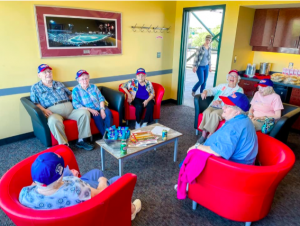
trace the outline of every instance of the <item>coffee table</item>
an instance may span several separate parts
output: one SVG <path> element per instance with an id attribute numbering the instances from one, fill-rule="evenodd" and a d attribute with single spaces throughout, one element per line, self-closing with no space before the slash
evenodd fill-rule
<path id="1" fill-rule="evenodd" d="M 121 149 L 114 149 L 109 146 L 105 143 L 103 139 L 96 141 L 96 143 L 100 146 L 101 158 L 101 166 L 103 172 L 105 169 L 105 151 L 112 155 L 114 158 L 118 159 L 119 163 L 119 176 L 122 176 L 123 172 L 123 168 L 125 160 L 127 160 L 131 158 L 141 154 L 152 150 L 156 150 L 156 148 L 163 146 L 169 143 L 174 142 L 174 161 L 175 163 L 177 159 L 177 155 L 178 141 L 179 137 L 182 136 L 182 133 L 176 131 L 170 128 L 171 129 L 168 132 L 167 138 L 164 142 L 161 137 L 162 136 L 159 137 L 158 142 L 158 143 L 145 146 L 141 147 L 128 147 L 127 150 L 127 154 L 125 155 L 121 155 L 120 150 Z M 150 131 L 156 126 L 160 126 L 164 127 L 169 128 L 165 126 L 158 123 L 156 123 L 139 129 L 133 130 L 131 130 L 131 132 L 140 131 Z"/>

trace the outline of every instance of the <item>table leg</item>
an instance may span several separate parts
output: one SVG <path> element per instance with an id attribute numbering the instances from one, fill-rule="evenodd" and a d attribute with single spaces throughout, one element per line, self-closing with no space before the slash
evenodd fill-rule
<path id="1" fill-rule="evenodd" d="M 174 162 L 178 161 L 177 160 L 177 156 L 178 142 L 178 138 L 176 138 L 174 142 Z"/>
<path id="2" fill-rule="evenodd" d="M 119 176 L 121 177 L 123 173 L 123 160 L 121 159 L 119 159 Z"/>
<path id="3" fill-rule="evenodd" d="M 105 169 L 105 153 L 104 149 L 100 146 L 101 158 L 101 163 L 102 171 L 106 170 Z"/>

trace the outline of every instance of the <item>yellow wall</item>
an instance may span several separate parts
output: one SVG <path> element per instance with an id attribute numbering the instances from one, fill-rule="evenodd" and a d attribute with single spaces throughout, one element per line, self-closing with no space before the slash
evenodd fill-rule
<path id="1" fill-rule="evenodd" d="M 79 69 L 85 69 L 91 74 L 91 78 L 95 78 L 129 74 L 135 73 L 136 69 L 143 66 L 147 71 L 157 71 L 161 70 L 172 69 L 173 60 L 174 22 L 175 2 L 88 2 L 84 1 L 80 2 L 48 2 L 0 2 L 0 29 L 1 33 L 0 38 L 1 47 L 0 62 L 0 89 L 25 86 L 29 86 L 38 81 L 37 74 L 37 65 L 44 63 L 49 64 L 53 69 L 54 79 L 61 81 L 73 81 L 76 73 Z M 40 59 L 34 13 L 34 4 L 39 5 L 49 5 L 121 12 L 122 14 L 123 55 L 107 56 L 75 57 Z M 1 108 L 0 115 L 1 120 L 0 127 L 0 139 L 26 133 L 32 131 L 30 117 L 20 102 L 20 98 L 29 95 L 29 93 L 23 94 L 4 96 L 0 96 L 0 104 Z M 171 26 L 170 33 L 163 33 L 133 32 L 130 27 L 137 23 L 140 27 L 143 23 L 146 26 Z M 171 99 L 171 86 L 172 74 L 165 74 L 165 75 L 149 77 L 150 81 L 161 83 L 166 89 L 164 99 Z M 117 89 L 118 85 L 123 81 L 100 84 L 112 88 Z M 161 52 L 161 58 L 156 58 L 156 52 Z M 157 39 L 158 34 L 164 37 L 162 39 Z"/>
<path id="2" fill-rule="evenodd" d="M 226 5 L 221 47 L 220 51 L 217 84 L 227 81 L 226 80 L 226 75 L 230 69 L 231 69 L 235 43 L 236 32 L 239 14 L 240 6 L 246 6 L 267 8 L 269 5 L 276 4 L 276 7 L 281 7 L 283 3 L 287 8 L 289 4 L 297 2 L 295 1 L 181 1 L 176 3 L 175 28 L 174 46 L 173 63 L 172 96 L 173 99 L 177 99 L 178 74 L 179 68 L 180 45 L 181 43 L 182 17 L 184 7 L 185 8 L 192 7 L 196 7 L 216 5 Z"/>

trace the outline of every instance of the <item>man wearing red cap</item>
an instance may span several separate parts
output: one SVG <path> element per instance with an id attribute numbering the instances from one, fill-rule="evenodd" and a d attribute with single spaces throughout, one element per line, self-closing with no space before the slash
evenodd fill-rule
<path id="1" fill-rule="evenodd" d="M 41 64 L 38 68 L 38 76 L 40 79 L 40 81 L 31 87 L 30 98 L 33 103 L 44 113 L 48 120 L 48 125 L 52 134 L 55 137 L 59 144 L 68 144 L 68 140 L 65 131 L 63 121 L 65 119 L 71 119 L 77 121 L 79 136 L 78 142 L 76 144 L 77 148 L 82 148 L 86 150 L 93 150 L 93 145 L 86 143 L 83 139 L 91 136 L 90 121 L 90 113 L 86 109 L 82 109 L 74 110 L 71 102 L 72 98 L 72 93 L 65 87 L 63 83 L 53 80 L 52 69 L 49 65 L 45 64 Z"/>

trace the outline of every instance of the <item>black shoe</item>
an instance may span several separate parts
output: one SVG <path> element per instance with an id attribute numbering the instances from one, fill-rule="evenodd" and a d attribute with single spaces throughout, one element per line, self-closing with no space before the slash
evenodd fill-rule
<path id="1" fill-rule="evenodd" d="M 94 146 L 83 141 L 79 142 L 78 142 L 74 145 L 78 148 L 83 149 L 89 151 L 93 150 L 94 148 Z"/>
<path id="2" fill-rule="evenodd" d="M 207 138 L 204 138 L 202 135 L 197 141 L 197 143 L 202 144 L 206 141 Z"/>

